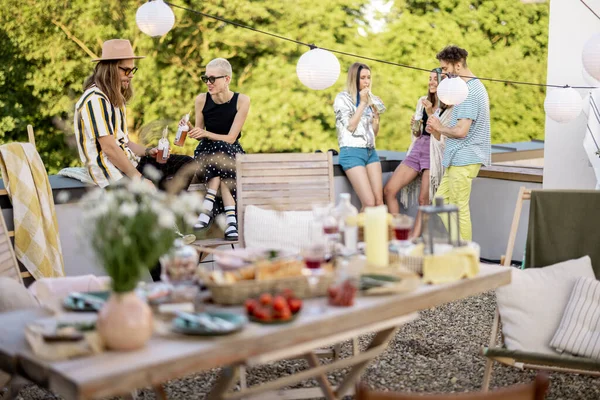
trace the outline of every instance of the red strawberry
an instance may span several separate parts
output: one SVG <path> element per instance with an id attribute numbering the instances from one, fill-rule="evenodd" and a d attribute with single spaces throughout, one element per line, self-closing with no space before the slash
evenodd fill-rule
<path id="1" fill-rule="evenodd" d="M 255 299 L 247 299 L 245 302 L 245 307 L 249 315 L 252 315 L 254 311 L 259 304 L 258 303 Z"/>
<path id="2" fill-rule="evenodd" d="M 272 298 L 271 294 L 267 293 L 265 293 L 260 296 L 259 300 L 262 305 L 268 305 L 272 304 Z"/>
<path id="3" fill-rule="evenodd" d="M 292 314 L 299 312 L 302 307 L 302 300 L 294 298 L 288 301 L 289 307 L 290 310 Z"/>
<path id="4" fill-rule="evenodd" d="M 281 296 L 276 296 L 273 300 L 273 310 L 280 312 L 286 309 L 289 309 L 288 304 L 285 298 Z"/>

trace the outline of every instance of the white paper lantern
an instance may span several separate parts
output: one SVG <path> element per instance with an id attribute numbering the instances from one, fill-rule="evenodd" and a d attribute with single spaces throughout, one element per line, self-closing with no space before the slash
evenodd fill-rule
<path id="1" fill-rule="evenodd" d="M 462 78 L 458 77 L 448 78 L 442 80 L 439 84 L 437 89 L 437 93 L 440 101 L 447 105 L 456 105 L 461 103 L 467 98 L 468 94 L 468 87 L 466 83 Z"/>
<path id="2" fill-rule="evenodd" d="M 544 108 L 548 117 L 557 122 L 561 123 L 565 123 L 573 120 L 579 116 L 582 110 L 582 99 L 578 92 L 572 88 L 568 87 L 566 88 L 559 88 L 548 91 L 544 104 Z"/>
<path id="3" fill-rule="evenodd" d="M 582 74 L 584 81 L 587 86 L 594 87 L 600 87 L 600 81 L 597 80 L 591 76 L 589 74 L 585 69 L 586 68 L 582 68 Z"/>
<path id="4" fill-rule="evenodd" d="M 336 56 L 332 53 L 322 49 L 316 48 L 308 51 L 302 55 L 298 61 L 296 70 L 299 80 L 306 86 L 314 90 L 321 90 L 329 88 L 338 80 L 340 73 L 340 65 Z"/>
<path id="5" fill-rule="evenodd" d="M 162 36 L 169 32 L 173 28 L 175 21 L 175 17 L 173 12 L 170 7 L 161 0 L 153 0 L 146 3 L 139 7 L 136 13 L 136 22 L 140 30 L 149 36 L 156 37 Z"/>
<path id="6" fill-rule="evenodd" d="M 600 33 L 596 33 L 585 43 L 582 54 L 582 59 L 583 65 L 585 69 L 591 76 L 597 80 L 600 80 Z"/>

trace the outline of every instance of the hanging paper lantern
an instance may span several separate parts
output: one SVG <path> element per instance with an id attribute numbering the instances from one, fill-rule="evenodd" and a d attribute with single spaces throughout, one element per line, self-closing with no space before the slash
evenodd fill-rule
<path id="1" fill-rule="evenodd" d="M 447 78 L 442 80 L 439 84 L 437 89 L 437 93 L 439 98 L 444 104 L 451 105 L 456 105 L 461 103 L 467 98 L 468 94 L 468 87 L 465 81 L 459 77 L 452 78 Z"/>
<path id="2" fill-rule="evenodd" d="M 175 17 L 173 12 L 170 7 L 161 0 L 153 0 L 146 3 L 139 7 L 136 13 L 136 22 L 140 30 L 149 36 L 156 37 L 162 36 L 169 32 L 173 28 L 175 21 Z"/>
<path id="3" fill-rule="evenodd" d="M 596 33 L 585 43 L 582 54 L 582 59 L 583 65 L 586 71 L 595 79 L 600 81 L 600 33 Z"/>
<path id="4" fill-rule="evenodd" d="M 299 80 L 306 86 L 314 90 L 321 90 L 329 88 L 338 80 L 340 73 L 340 65 L 336 56 L 330 52 L 319 48 L 315 48 L 308 51 L 301 56 L 297 64 L 296 72 Z"/>
<path id="5" fill-rule="evenodd" d="M 568 87 L 566 88 L 560 88 L 548 91 L 544 104 L 544 108 L 548 117 L 557 122 L 562 123 L 568 122 L 573 120 L 579 116 L 582 110 L 582 99 L 578 92 L 572 88 Z"/>
<path id="6" fill-rule="evenodd" d="M 584 69 L 586 68 L 582 68 L 582 74 L 585 84 L 592 87 L 600 87 L 600 81 L 597 80 L 588 74 L 588 72 Z"/>

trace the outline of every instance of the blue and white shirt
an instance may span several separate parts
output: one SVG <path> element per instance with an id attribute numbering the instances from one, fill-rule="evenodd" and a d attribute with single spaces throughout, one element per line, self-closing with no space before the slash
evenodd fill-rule
<path id="1" fill-rule="evenodd" d="M 455 166 L 464 166 L 474 164 L 482 164 L 485 166 L 491 165 L 491 135 L 490 118 L 489 97 L 486 89 L 479 79 L 475 78 L 467 82 L 469 92 L 467 98 L 461 103 L 453 107 L 450 123 L 449 127 L 455 127 L 459 119 L 471 119 L 472 123 L 466 137 L 460 139 L 446 138 L 446 146 L 442 162 L 444 167 Z"/>

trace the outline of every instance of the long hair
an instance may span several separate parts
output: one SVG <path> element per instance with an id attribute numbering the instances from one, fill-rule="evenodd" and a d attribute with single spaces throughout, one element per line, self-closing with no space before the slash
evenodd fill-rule
<path id="1" fill-rule="evenodd" d="M 432 106 L 433 104 L 434 110 L 437 106 L 438 97 L 437 94 L 437 89 L 435 93 L 431 93 L 428 89 L 427 99 L 431 102 Z M 437 73 L 438 79 L 438 86 L 441 81 L 442 77 L 442 72 L 441 68 L 435 68 L 430 72 L 433 72 Z M 443 110 L 447 108 L 447 105 L 440 101 L 440 108 Z"/>
<path id="2" fill-rule="evenodd" d="M 95 84 L 109 99 L 112 105 L 119 108 L 125 105 L 133 96 L 133 90 L 131 81 L 127 89 L 122 89 L 121 80 L 118 67 L 118 60 L 116 61 L 102 61 L 98 62 L 91 76 L 87 78 L 83 86 L 84 91 L 88 89 Z"/>
<path id="3" fill-rule="evenodd" d="M 354 101 L 358 98 L 358 91 L 360 80 L 360 72 L 364 69 L 371 70 L 366 64 L 356 62 L 349 67 L 346 85 L 346 90 Z M 372 78 L 371 80 L 371 86 L 372 84 Z"/>

